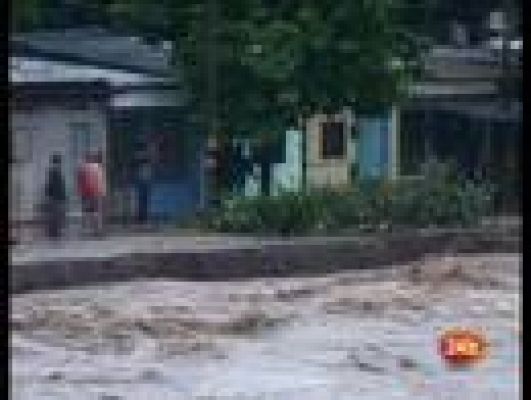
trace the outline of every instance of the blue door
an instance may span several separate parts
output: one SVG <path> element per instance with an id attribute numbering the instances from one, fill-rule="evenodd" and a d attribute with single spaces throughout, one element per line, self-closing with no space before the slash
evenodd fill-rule
<path id="1" fill-rule="evenodd" d="M 359 139 L 359 150 L 358 155 L 360 176 L 366 178 L 378 178 L 387 176 L 389 171 L 390 151 L 389 141 L 392 126 L 391 121 L 391 113 L 387 112 L 382 114 L 358 117 Z"/>

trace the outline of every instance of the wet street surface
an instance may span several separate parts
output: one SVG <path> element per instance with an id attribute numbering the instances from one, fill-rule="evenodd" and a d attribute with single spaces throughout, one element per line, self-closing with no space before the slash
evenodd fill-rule
<path id="1" fill-rule="evenodd" d="M 521 334 L 520 321 L 521 256 L 517 254 L 471 256 L 431 257 L 414 264 L 376 270 L 354 271 L 309 278 L 272 278 L 233 282 L 140 281 L 75 289 L 28 293 L 11 297 L 11 387 L 13 399 L 140 399 L 246 399 L 298 400 L 389 399 L 520 399 Z M 487 360 L 469 370 L 447 370 L 437 353 L 437 336 L 450 327 L 468 327 L 482 330 L 491 344 Z"/>

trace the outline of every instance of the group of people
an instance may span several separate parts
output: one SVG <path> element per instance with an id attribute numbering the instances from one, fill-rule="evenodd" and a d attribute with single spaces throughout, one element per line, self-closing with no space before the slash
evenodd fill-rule
<path id="1" fill-rule="evenodd" d="M 103 215 L 104 199 L 106 195 L 106 183 L 101 152 L 86 153 L 83 162 L 79 165 L 76 178 L 76 188 L 82 204 L 82 229 L 96 235 L 102 234 L 103 228 Z M 48 237 L 56 239 L 61 237 L 65 223 L 67 196 L 62 164 L 62 158 L 60 154 L 52 154 L 45 186 L 45 199 L 46 229 Z"/>

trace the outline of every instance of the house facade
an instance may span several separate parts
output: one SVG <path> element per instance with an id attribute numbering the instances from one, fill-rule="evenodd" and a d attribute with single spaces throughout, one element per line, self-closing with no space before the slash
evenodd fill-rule
<path id="1" fill-rule="evenodd" d="M 521 99 L 513 94 L 505 97 L 500 91 L 500 81 L 506 78 L 507 74 L 521 74 L 521 69 L 517 64 L 505 72 L 500 65 L 499 55 L 487 48 L 458 48 L 446 46 L 433 49 L 428 60 L 426 79 L 412 87 L 409 101 L 405 102 L 401 108 L 401 132 L 400 173 L 405 176 L 418 174 L 421 163 L 433 158 L 443 161 L 454 161 L 461 171 L 471 177 L 475 171 L 485 174 L 512 175 L 516 176 L 520 168 L 519 149 L 522 136 L 522 106 Z"/>
<path id="2" fill-rule="evenodd" d="M 395 179 L 397 175 L 399 126 L 398 111 L 397 107 L 389 107 L 367 112 L 361 112 L 355 113 L 347 107 L 340 113 L 332 115 L 318 114 L 309 119 L 306 125 L 306 165 L 305 178 L 308 186 L 318 188 L 336 188 L 347 187 L 352 184 L 353 179 L 365 179 L 370 178 Z"/>
<path id="3" fill-rule="evenodd" d="M 12 97 L 10 115 L 10 135 L 12 160 L 10 168 L 11 217 L 17 222 L 36 222 L 39 218 L 40 207 L 43 200 L 43 192 L 49 160 L 53 153 L 60 153 L 63 157 L 66 189 L 68 194 L 70 211 L 79 208 L 79 200 L 75 195 L 75 170 L 84 153 L 89 150 L 102 150 L 105 155 L 107 130 L 105 104 L 108 90 L 101 85 L 90 82 L 84 84 L 72 83 L 52 84 L 48 82 L 31 84 L 18 87 Z"/>
<path id="4" fill-rule="evenodd" d="M 304 129 L 294 127 L 286 130 L 280 137 L 279 143 L 272 146 L 273 152 L 269 157 L 270 162 L 268 174 L 264 174 L 264 164 L 253 150 L 256 139 L 234 139 L 234 146 L 239 146 L 244 149 L 244 156 L 252 166 L 245 172 L 245 188 L 242 193 L 248 196 L 253 196 L 265 193 L 275 195 L 283 191 L 299 191 L 305 189 L 344 189 L 350 187 L 354 179 L 374 178 L 393 179 L 398 178 L 399 124 L 399 115 L 397 106 L 385 109 L 356 114 L 348 107 L 335 114 L 316 113 L 300 124 Z"/>
<path id="5" fill-rule="evenodd" d="M 86 151 L 100 150 L 104 154 L 109 190 L 109 205 L 106 215 L 112 220 L 123 221 L 133 219 L 136 213 L 135 192 L 140 158 L 147 159 L 152 167 L 152 186 L 149 208 L 151 218 L 177 218 L 188 215 L 200 206 L 201 200 L 201 173 L 203 140 L 199 131 L 190 121 L 190 112 L 184 92 L 171 64 L 171 52 L 163 45 L 144 44 L 140 39 L 113 35 L 98 29 L 80 29 L 76 30 L 13 35 L 9 59 L 10 101 L 10 139 L 13 157 L 10 168 L 11 204 L 10 217 L 15 222 L 37 222 L 50 155 L 57 152 L 63 156 L 68 199 L 68 215 L 72 221 L 80 214 L 80 203 L 75 190 L 75 171 Z"/>

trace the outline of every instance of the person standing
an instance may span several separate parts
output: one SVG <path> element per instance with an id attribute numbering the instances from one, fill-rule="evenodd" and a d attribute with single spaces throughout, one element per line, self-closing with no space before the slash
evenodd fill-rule
<path id="1" fill-rule="evenodd" d="M 236 195 L 240 196 L 245 193 L 245 188 L 246 178 L 249 173 L 252 173 L 252 164 L 243 150 L 243 146 L 240 144 L 236 144 L 234 151 L 231 165 L 232 171 L 232 179 L 233 191 Z"/>
<path id="2" fill-rule="evenodd" d="M 46 231 L 48 238 L 57 239 L 61 237 L 63 228 L 64 227 L 66 195 L 65 184 L 62 169 L 62 159 L 60 154 L 52 154 L 50 161 L 50 165 L 48 168 L 45 189 Z"/>
<path id="3" fill-rule="evenodd" d="M 140 224 L 144 224 L 148 221 L 149 211 L 149 200 L 151 191 L 152 167 L 151 163 L 148 157 L 141 157 L 139 161 L 138 168 L 137 184 L 138 194 L 138 221 Z"/>
<path id="4" fill-rule="evenodd" d="M 105 175 L 102 160 L 101 152 L 87 155 L 84 162 L 80 165 L 78 173 L 78 190 L 82 203 L 82 229 L 88 230 L 97 235 L 102 233 L 103 225 L 103 212 L 104 200 L 106 193 L 106 188 Z"/>

